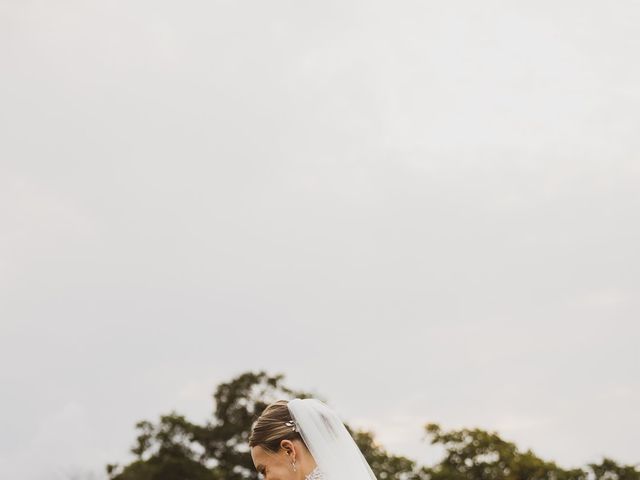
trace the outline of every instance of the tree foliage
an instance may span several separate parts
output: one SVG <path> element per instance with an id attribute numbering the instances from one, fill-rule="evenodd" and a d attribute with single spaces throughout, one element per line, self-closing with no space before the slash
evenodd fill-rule
<path id="1" fill-rule="evenodd" d="M 248 445 L 248 439 L 252 423 L 270 403 L 279 399 L 304 398 L 311 396 L 308 392 L 293 390 L 285 385 L 283 375 L 270 375 L 263 371 L 244 373 L 218 386 L 213 395 L 214 407 L 211 418 L 203 424 L 193 423 L 175 411 L 161 416 L 156 424 L 146 420 L 136 423 L 137 436 L 131 451 L 136 458 L 126 466 L 108 465 L 107 472 L 110 480 L 257 480 L 258 476 L 253 467 Z M 445 431 L 437 424 L 427 424 L 425 429 L 433 444 L 444 447 L 445 453 L 441 461 L 431 466 L 418 465 L 416 461 L 390 453 L 376 441 L 372 433 L 347 427 L 379 480 L 640 480 L 640 473 L 635 466 L 621 465 L 606 457 L 600 464 L 591 464 L 583 469 L 564 469 L 552 462 L 543 460 L 530 451 L 520 451 L 515 444 L 504 440 L 495 433 L 477 429 L 465 429 Z"/>
<path id="2" fill-rule="evenodd" d="M 420 478 L 420 471 L 417 467 L 416 462 L 405 457 L 391 454 L 375 441 L 374 435 L 370 432 L 361 430 L 355 432 L 347 426 L 356 443 L 379 480 L 411 480 Z"/>
<path id="3" fill-rule="evenodd" d="M 429 480 L 634 480 L 640 480 L 640 471 L 634 466 L 619 465 L 612 460 L 606 458 L 599 464 L 590 464 L 585 468 L 565 469 L 553 462 L 544 460 L 535 455 L 531 450 L 521 451 L 512 443 L 502 439 L 497 433 L 478 429 L 464 429 L 444 431 L 436 424 L 427 424 L 425 429 L 433 444 L 445 447 L 445 456 L 435 465 L 423 468 L 423 472 Z"/>
<path id="4" fill-rule="evenodd" d="M 306 398 L 308 394 L 290 389 L 283 385 L 283 375 L 269 375 L 265 372 L 246 372 L 228 382 L 219 385 L 214 394 L 214 411 L 211 419 L 203 425 L 193 423 L 176 413 L 161 416 L 157 424 L 142 420 L 136 425 L 138 435 L 131 451 L 137 459 L 126 466 L 107 465 L 107 473 L 112 480 L 236 480 L 257 479 L 249 453 L 248 440 L 251 425 L 269 403 L 281 398 Z"/>

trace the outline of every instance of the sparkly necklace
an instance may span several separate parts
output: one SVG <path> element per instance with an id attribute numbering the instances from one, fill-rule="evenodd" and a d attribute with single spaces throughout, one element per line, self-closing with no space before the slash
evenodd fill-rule
<path id="1" fill-rule="evenodd" d="M 305 480 L 321 480 L 325 477 L 323 475 L 318 468 L 319 467 L 315 467 L 314 470 L 307 475 L 305 476 Z"/>

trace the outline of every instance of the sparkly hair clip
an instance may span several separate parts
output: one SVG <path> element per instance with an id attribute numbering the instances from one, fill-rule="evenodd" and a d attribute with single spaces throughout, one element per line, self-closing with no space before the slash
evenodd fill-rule
<path id="1" fill-rule="evenodd" d="M 285 422 L 285 425 L 289 427 L 292 427 L 292 431 L 294 431 L 298 432 L 298 425 L 294 422 L 296 421 L 290 420 L 292 421 Z"/>

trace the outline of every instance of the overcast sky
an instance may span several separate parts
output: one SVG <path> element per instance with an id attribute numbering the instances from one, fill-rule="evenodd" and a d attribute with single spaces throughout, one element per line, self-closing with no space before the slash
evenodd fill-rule
<path id="1" fill-rule="evenodd" d="M 503 436 L 565 466 L 585 465 L 607 455 L 624 462 L 640 462 L 640 291 L 640 135 L 640 3 L 633 1 L 425 1 L 401 2 L 0 0 L 0 477 L 30 480 L 67 479 L 72 473 L 101 478 L 106 463 L 129 461 L 135 423 L 175 409 L 200 422 L 211 410 L 215 385 L 251 368 L 285 373 L 292 387 L 312 390 L 328 399 L 346 421 L 373 430 L 389 450 L 429 462 L 437 455 L 421 438 L 424 423 L 497 429 Z"/>

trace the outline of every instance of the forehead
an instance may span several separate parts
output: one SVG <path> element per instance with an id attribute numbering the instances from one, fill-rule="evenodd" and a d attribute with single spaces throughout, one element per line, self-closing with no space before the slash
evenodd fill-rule
<path id="1" fill-rule="evenodd" d="M 264 465 L 269 459 L 270 455 L 263 447 L 259 446 L 255 446 L 251 448 L 251 454 L 254 464 L 256 467 L 260 464 Z"/>

